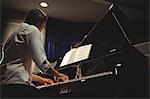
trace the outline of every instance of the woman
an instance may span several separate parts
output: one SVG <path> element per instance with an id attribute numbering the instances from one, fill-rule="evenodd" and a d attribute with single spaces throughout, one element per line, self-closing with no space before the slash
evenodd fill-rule
<path id="1" fill-rule="evenodd" d="M 43 72 L 47 72 L 52 74 L 52 75 L 56 76 L 58 80 L 68 81 L 68 76 L 58 72 L 58 71 L 54 69 L 48 61 L 42 44 L 40 34 L 41 36 L 41 32 L 44 31 L 44 30 L 46 23 L 47 18 L 45 13 L 42 10 L 38 9 L 33 9 L 31 10 L 30 10 L 25 19 L 24 23 L 22 23 L 17 31 L 10 36 L 6 43 L 4 47 L 5 56 L 3 60 L 2 64 L 5 64 L 6 69 L 5 69 L 3 78 L 1 83 L 5 85 L 10 84 L 19 84 L 32 85 L 31 81 L 38 81 L 44 84 L 52 84 L 55 82 L 54 81 L 50 79 L 37 76 L 32 73 L 33 72 L 31 62 L 32 64 L 32 60 L 36 63 L 37 67 Z"/>

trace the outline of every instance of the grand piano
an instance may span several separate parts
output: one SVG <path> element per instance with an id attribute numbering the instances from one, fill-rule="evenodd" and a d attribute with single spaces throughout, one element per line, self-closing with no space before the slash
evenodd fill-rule
<path id="1" fill-rule="evenodd" d="M 88 59 L 71 64 L 65 66 L 57 69 L 62 72 L 69 75 L 70 80 L 67 82 L 60 82 L 53 85 L 44 85 L 36 87 L 41 91 L 41 97 L 66 97 L 73 98 L 77 97 L 86 98 L 90 97 L 99 98 L 130 98 L 138 98 L 136 97 L 144 98 L 148 97 L 149 92 L 148 87 L 148 59 L 141 53 L 137 49 L 133 47 L 130 40 L 127 35 L 128 30 L 125 25 L 126 21 L 126 17 L 116 5 L 112 5 L 110 9 L 107 12 L 103 19 L 98 22 L 86 35 L 79 43 L 73 47 L 76 47 L 88 44 L 93 44 L 89 59 Z"/>

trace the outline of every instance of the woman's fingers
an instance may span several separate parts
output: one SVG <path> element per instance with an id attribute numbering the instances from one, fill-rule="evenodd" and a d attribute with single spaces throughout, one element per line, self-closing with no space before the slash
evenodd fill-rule
<path id="1" fill-rule="evenodd" d="M 64 82 L 69 80 L 69 77 L 66 75 L 62 75 L 64 76 L 61 76 L 57 78 L 57 82 L 59 82 L 64 81 Z"/>
<path id="2" fill-rule="evenodd" d="M 50 79 L 46 78 L 45 79 L 44 77 L 43 82 L 45 85 L 52 84 L 54 83 L 54 81 Z"/>

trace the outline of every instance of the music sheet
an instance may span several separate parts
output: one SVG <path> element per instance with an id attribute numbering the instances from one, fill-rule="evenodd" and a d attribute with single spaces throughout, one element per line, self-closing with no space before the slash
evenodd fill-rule
<path id="1" fill-rule="evenodd" d="M 86 45 L 76 48 L 74 48 L 67 52 L 64 57 L 61 63 L 60 67 L 70 64 L 76 62 L 87 59 L 88 57 L 89 59 L 90 52 L 92 45 L 93 44 L 88 44 L 90 45 Z"/>

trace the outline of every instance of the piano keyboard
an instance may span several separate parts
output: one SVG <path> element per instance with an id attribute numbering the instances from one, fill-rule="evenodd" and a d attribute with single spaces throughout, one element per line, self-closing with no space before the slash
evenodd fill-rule
<path id="1" fill-rule="evenodd" d="M 72 79 L 68 81 L 64 82 L 61 82 L 55 83 L 51 85 L 46 85 L 36 86 L 37 89 L 41 89 L 42 88 L 54 86 L 62 84 L 65 84 L 73 82 L 80 81 L 82 82 L 86 80 L 87 79 L 89 79 L 99 77 L 108 75 L 112 75 L 114 73 L 112 71 L 108 71 L 106 72 L 102 72 L 100 73 L 87 76 L 78 78 L 76 79 Z"/>

